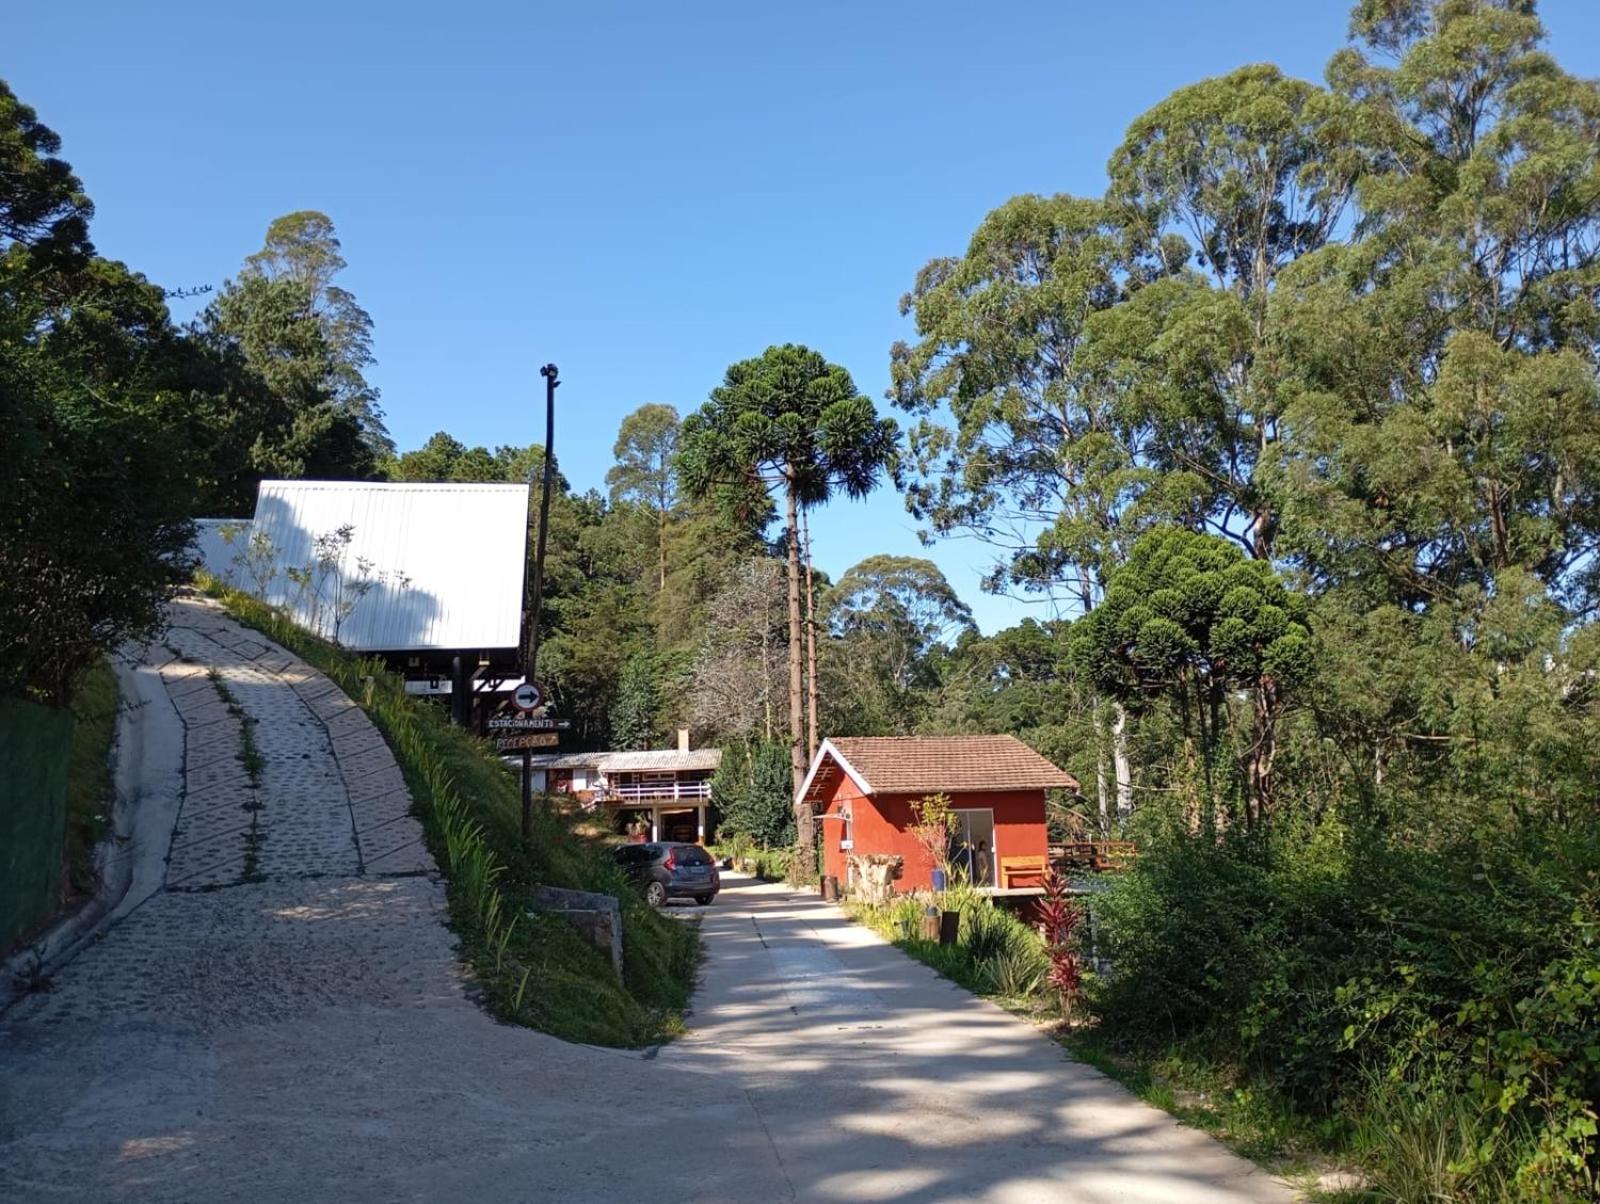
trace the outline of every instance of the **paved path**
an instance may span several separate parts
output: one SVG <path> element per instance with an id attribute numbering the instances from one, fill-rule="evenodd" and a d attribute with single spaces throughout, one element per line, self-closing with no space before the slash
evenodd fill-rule
<path id="1" fill-rule="evenodd" d="M 688 1036 L 666 1049 L 659 1060 L 670 1066 L 710 1067 L 744 1091 L 775 1146 L 792 1196 L 807 1200 L 1160 1202 L 1289 1201 L 1290 1190 L 1204 1135 L 1138 1100 L 1096 1071 L 1067 1059 L 1059 1046 L 1022 1021 L 950 984 L 819 900 L 736 878 L 707 915 L 703 928 L 709 953 Z"/>
<path id="2" fill-rule="evenodd" d="M 444 921 L 444 898 L 391 756 L 358 710 L 314 670 L 198 601 L 175 604 L 170 631 L 133 673 L 149 719 L 150 794 L 129 847 L 139 860 L 117 921 L 55 976 L 54 986 L 0 1013 L 0 1199 L 11 1201 L 588 1201 L 969 1200 L 1202 1201 L 1287 1199 L 1263 1176 L 1061 1055 L 1024 1025 L 955 990 L 829 909 L 774 888 L 738 882 L 703 916 L 710 953 L 689 1036 L 655 1057 L 591 1049 L 496 1023 L 469 999 Z M 241 760 L 247 728 L 261 767 L 253 781 Z"/>
<path id="3" fill-rule="evenodd" d="M 782 1176 L 745 1099 L 710 1075 L 667 1076 L 637 1054 L 594 1050 L 493 1021 L 467 996 L 444 920 L 445 900 L 392 758 L 360 712 L 317 673 L 201 602 L 175 604 L 170 629 L 138 672 L 158 679 L 149 704 L 169 707 L 185 788 L 178 808 L 150 806 L 166 828 L 151 888 L 119 910 L 126 914 L 56 976 L 53 990 L 25 998 L 0 1016 L 0 1201 L 380 1201 L 470 1198 L 486 1201 L 737 1200 L 778 1190 Z M 255 786 L 239 760 L 246 720 L 263 767 Z M 242 715 L 216 691 L 214 669 Z"/>

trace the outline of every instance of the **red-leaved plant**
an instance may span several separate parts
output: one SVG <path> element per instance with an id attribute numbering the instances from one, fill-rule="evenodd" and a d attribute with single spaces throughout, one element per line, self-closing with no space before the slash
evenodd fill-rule
<path id="1" fill-rule="evenodd" d="M 1040 906 L 1041 925 L 1049 967 L 1046 983 L 1058 993 L 1064 1018 L 1070 1025 L 1081 986 L 1081 971 L 1074 936 L 1083 914 L 1069 897 L 1067 882 L 1052 866 L 1043 879 L 1044 894 Z"/>

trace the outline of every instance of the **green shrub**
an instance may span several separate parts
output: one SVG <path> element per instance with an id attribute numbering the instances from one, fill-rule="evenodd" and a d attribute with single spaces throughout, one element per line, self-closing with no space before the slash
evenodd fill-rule
<path id="1" fill-rule="evenodd" d="M 852 904 L 851 913 L 887 939 L 961 985 L 980 994 L 993 994 L 1024 1001 L 1038 994 L 1044 971 L 1043 947 L 1036 933 L 976 889 L 962 885 L 944 892 L 937 904 L 944 910 L 956 910 L 961 917 L 957 943 L 948 947 L 922 937 L 922 918 L 928 905 L 927 896 L 901 895 L 881 908 Z"/>
<path id="2" fill-rule="evenodd" d="M 1406 847 L 1372 834 L 1358 840 L 1331 821 L 1319 829 L 1273 840 L 1170 837 L 1145 845 L 1137 865 L 1095 907 L 1116 971 L 1096 985 L 1092 1000 L 1106 1034 L 1125 1047 L 1158 1053 L 1178 1045 L 1236 1068 L 1242 1081 L 1261 1082 L 1313 1117 L 1381 1118 L 1356 1127 L 1367 1158 L 1410 1183 L 1424 1162 L 1442 1164 L 1470 1199 L 1510 1181 L 1518 1199 L 1585 1199 L 1597 1192 L 1596 1102 L 1600 1097 L 1600 915 L 1600 832 L 1533 828 L 1433 849 Z"/>

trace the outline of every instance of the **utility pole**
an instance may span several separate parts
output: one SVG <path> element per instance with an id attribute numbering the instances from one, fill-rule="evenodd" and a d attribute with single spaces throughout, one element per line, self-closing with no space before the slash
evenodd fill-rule
<path id="1" fill-rule="evenodd" d="M 554 436 L 555 392 L 560 383 L 557 365 L 548 363 L 539 370 L 546 383 L 546 425 L 540 517 L 533 565 L 528 630 L 524 662 L 524 675 L 527 682 L 535 684 L 541 632 L 543 572 L 547 543 L 550 501 L 554 472 L 553 440 Z M 524 748 L 522 752 L 521 831 L 524 841 L 531 835 L 532 797 L 531 750 Z"/>

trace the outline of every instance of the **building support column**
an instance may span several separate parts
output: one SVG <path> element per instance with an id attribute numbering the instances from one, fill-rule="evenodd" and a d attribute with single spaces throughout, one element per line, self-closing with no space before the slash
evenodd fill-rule
<path id="1" fill-rule="evenodd" d="M 655 807 L 651 807 L 651 842 L 657 842 L 660 840 L 659 829 L 659 809 Z"/>
<path id="2" fill-rule="evenodd" d="M 697 827 L 697 842 L 704 845 L 706 833 L 705 826 L 706 814 L 706 810 L 703 804 L 696 807 Z"/>

